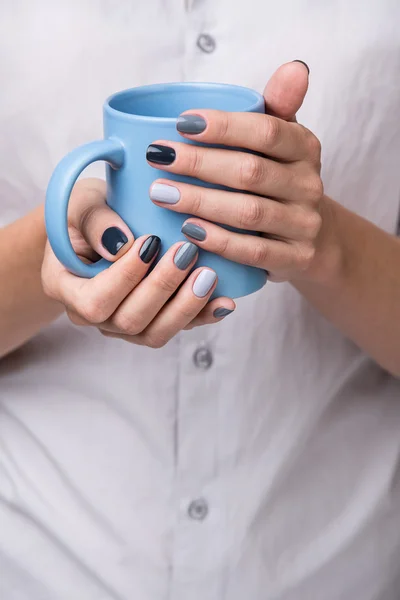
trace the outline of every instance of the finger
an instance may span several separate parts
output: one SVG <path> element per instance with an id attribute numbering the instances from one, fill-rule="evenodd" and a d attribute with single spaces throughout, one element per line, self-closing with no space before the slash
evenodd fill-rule
<path id="1" fill-rule="evenodd" d="M 195 327 L 202 326 L 208 324 L 216 323 L 222 320 L 236 310 L 236 304 L 231 298 L 221 297 L 207 303 L 205 307 L 201 311 L 184 329 L 189 330 Z"/>
<path id="2" fill-rule="evenodd" d="M 310 258 L 308 252 L 309 246 L 311 251 L 311 244 L 304 243 L 304 245 L 271 239 L 265 237 L 233 232 L 212 223 L 191 218 L 187 223 L 193 223 L 207 232 L 204 241 L 195 241 L 199 247 L 222 256 L 232 261 L 261 268 L 273 273 L 277 271 L 303 268 L 303 259 Z"/>
<path id="3" fill-rule="evenodd" d="M 113 262 L 127 252 L 133 243 L 134 238 L 129 228 L 119 215 L 112 210 L 106 203 L 106 185 L 104 181 L 97 179 L 86 179 L 78 182 L 73 189 L 70 200 L 69 219 L 71 225 L 77 230 L 96 253 L 109 261 Z"/>
<path id="4" fill-rule="evenodd" d="M 171 247 L 148 276 L 121 304 L 110 321 L 104 323 L 103 328 L 110 331 L 125 333 L 132 336 L 140 333 L 146 328 L 181 285 L 198 258 L 198 249 L 195 244 L 188 242 L 180 242 Z"/>
<path id="5" fill-rule="evenodd" d="M 153 348 L 159 348 L 163 346 L 196 317 L 206 304 L 215 288 L 217 281 L 217 274 L 212 269 L 206 268 L 200 268 L 193 272 L 185 282 L 177 294 L 163 309 L 142 333 L 140 336 L 144 344 Z"/>
<path id="6" fill-rule="evenodd" d="M 301 107 L 308 90 L 309 80 L 309 67 L 302 61 L 295 61 L 284 64 L 274 73 L 265 87 L 264 94 L 267 112 L 280 118 L 287 121 L 296 121 L 296 114 Z"/>
<path id="7" fill-rule="evenodd" d="M 218 323 L 235 311 L 236 307 L 233 299 L 221 297 L 208 303 L 183 329 L 188 331 L 196 327 Z M 99 330 L 104 336 L 124 340 L 139 345 L 149 345 L 149 341 L 146 334 L 141 334 L 134 336 L 129 336 L 115 332 Z M 77 324 L 87 324 L 81 323 L 81 319 L 76 315 L 72 315 L 71 320 Z M 152 338 L 153 345 L 158 343 L 160 348 L 163 344 L 162 340 Z M 167 337 L 164 332 L 161 339 L 163 340 Z M 168 338 L 172 340 L 172 335 Z"/>
<path id="8" fill-rule="evenodd" d="M 286 122 L 273 116 L 257 113 L 237 113 L 212 110 L 191 110 L 180 115 L 177 121 L 177 129 L 184 136 L 203 143 L 210 143 L 249 149 L 270 157 L 290 162 L 300 160 L 308 157 L 308 149 L 303 128 L 299 125 Z M 204 128 L 199 134 L 200 126 Z"/>
<path id="9" fill-rule="evenodd" d="M 147 159 L 151 165 L 163 170 L 196 178 L 204 181 L 279 199 L 295 200 L 302 191 L 301 186 L 303 181 L 309 182 L 307 177 L 295 177 L 294 165 L 283 164 L 249 153 L 231 150 L 208 148 L 182 143 L 159 141 L 149 146 L 147 152 Z M 168 165 L 165 161 L 169 161 Z"/>
<path id="10" fill-rule="evenodd" d="M 156 236 L 144 236 L 137 239 L 131 249 L 115 263 L 91 279 L 77 277 L 59 265 L 57 259 L 52 255 L 48 256 L 44 262 L 42 276 L 45 289 L 49 296 L 57 300 L 66 306 L 68 310 L 78 314 L 81 318 L 92 324 L 98 324 L 107 320 L 115 311 L 129 293 L 140 283 L 147 273 L 160 248 L 160 239 Z"/>
<path id="11" fill-rule="evenodd" d="M 307 239 L 314 237 L 320 226 L 321 218 L 317 212 L 297 205 L 289 205 L 259 196 L 237 192 L 230 192 L 161 179 L 155 181 L 150 188 L 150 198 L 157 204 L 173 211 L 193 215 L 212 222 L 219 223 L 240 229 L 267 233 L 287 239 Z M 201 241 L 205 239 L 206 232 L 184 225 L 183 233 L 193 239 Z"/>

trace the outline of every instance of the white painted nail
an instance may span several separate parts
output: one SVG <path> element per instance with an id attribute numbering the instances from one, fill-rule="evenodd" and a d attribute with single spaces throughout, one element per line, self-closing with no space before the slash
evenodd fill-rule
<path id="1" fill-rule="evenodd" d="M 195 280 L 193 286 L 193 292 L 197 297 L 202 298 L 206 296 L 216 281 L 217 275 L 215 272 L 209 269 L 203 269 L 199 274 Z"/>
<path id="2" fill-rule="evenodd" d="M 158 183 L 154 183 L 150 190 L 150 196 L 151 200 L 163 203 L 170 204 L 176 204 L 180 199 L 180 193 L 179 189 L 171 185 L 164 184 Z"/>

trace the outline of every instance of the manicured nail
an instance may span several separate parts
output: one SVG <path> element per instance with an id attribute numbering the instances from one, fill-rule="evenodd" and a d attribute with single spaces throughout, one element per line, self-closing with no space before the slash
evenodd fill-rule
<path id="1" fill-rule="evenodd" d="M 202 298 L 206 296 L 216 281 L 217 275 L 215 272 L 209 269 L 203 269 L 199 274 L 194 282 L 193 287 L 193 291 L 196 296 Z"/>
<path id="2" fill-rule="evenodd" d="M 147 160 L 156 164 L 165 165 L 169 165 L 173 163 L 176 157 L 176 154 L 174 149 L 170 147 L 156 144 L 148 145 L 146 156 Z"/>
<path id="3" fill-rule="evenodd" d="M 228 309 L 224 307 L 219 307 L 213 312 L 213 316 L 216 318 L 221 318 L 225 317 L 230 314 L 235 310 L 233 309 Z"/>
<path id="4" fill-rule="evenodd" d="M 150 263 L 158 251 L 160 247 L 161 240 L 158 236 L 152 235 L 145 240 L 140 250 L 139 255 L 140 259 L 146 264 Z"/>
<path id="5" fill-rule="evenodd" d="M 174 260 L 175 265 L 181 270 L 186 270 L 194 259 L 198 251 L 198 249 L 196 245 L 190 242 L 186 242 L 179 248 L 175 255 Z"/>
<path id="6" fill-rule="evenodd" d="M 308 74 L 310 74 L 310 70 L 308 65 L 303 61 L 298 59 L 295 60 L 291 62 L 298 62 L 304 65 L 306 68 L 308 72 Z"/>
<path id="7" fill-rule="evenodd" d="M 182 233 L 187 236 L 198 241 L 204 241 L 206 237 L 206 230 L 200 226 L 193 223 L 186 223 L 182 226 L 181 231 Z"/>
<path id="8" fill-rule="evenodd" d="M 107 251 L 113 255 L 116 255 L 119 251 L 128 241 L 127 237 L 123 231 L 116 227 L 110 227 L 104 231 L 101 240 L 102 244 Z"/>
<path id="9" fill-rule="evenodd" d="M 179 189 L 171 185 L 164 184 L 158 183 L 154 183 L 150 190 L 150 196 L 151 200 L 167 204 L 176 204 L 180 199 L 180 193 Z"/>
<path id="10" fill-rule="evenodd" d="M 196 115 L 183 115 L 178 117 L 176 126 L 178 131 L 182 133 L 191 134 L 198 134 L 203 132 L 206 128 L 207 124 L 204 118 L 200 116 Z"/>

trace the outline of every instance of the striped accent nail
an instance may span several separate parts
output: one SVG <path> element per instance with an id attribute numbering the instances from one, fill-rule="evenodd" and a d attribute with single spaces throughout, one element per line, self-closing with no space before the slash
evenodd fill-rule
<path id="1" fill-rule="evenodd" d="M 174 260 L 175 265 L 181 270 L 186 270 L 192 262 L 198 252 L 198 247 L 194 244 L 190 242 L 186 242 L 178 249 L 175 255 Z"/>
<path id="2" fill-rule="evenodd" d="M 159 250 L 161 241 L 158 236 L 152 235 L 146 239 L 141 247 L 139 254 L 140 259 L 146 264 L 149 264 Z"/>

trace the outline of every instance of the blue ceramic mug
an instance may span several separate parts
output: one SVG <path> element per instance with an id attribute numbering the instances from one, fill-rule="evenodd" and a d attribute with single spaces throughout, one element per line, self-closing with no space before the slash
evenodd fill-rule
<path id="1" fill-rule="evenodd" d="M 223 84 L 199 83 L 171 83 L 139 87 L 113 94 L 104 104 L 104 140 L 91 142 L 75 149 L 61 160 L 54 172 L 49 183 L 46 196 L 45 217 L 48 237 L 52 248 L 59 261 L 75 275 L 91 278 L 112 264 L 103 259 L 91 264 L 85 264 L 74 252 L 68 234 L 67 214 L 69 198 L 73 187 L 81 172 L 91 163 L 97 161 L 106 161 L 107 203 L 128 225 L 135 237 L 147 234 L 155 234 L 161 238 L 161 249 L 159 257 L 175 242 L 185 239 L 180 228 L 189 215 L 169 211 L 153 204 L 149 198 L 149 189 L 153 181 L 160 177 L 213 187 L 221 187 L 156 169 L 148 164 L 146 158 L 147 147 L 157 139 L 162 139 L 193 143 L 181 137 L 176 130 L 176 119 L 185 109 L 204 108 L 238 112 L 265 112 L 264 99 L 259 93 L 243 87 Z M 264 270 L 236 263 L 201 249 L 196 266 L 208 266 L 215 270 L 218 276 L 218 283 L 213 296 L 226 296 L 235 298 L 255 292 L 266 283 L 266 274 Z"/>

